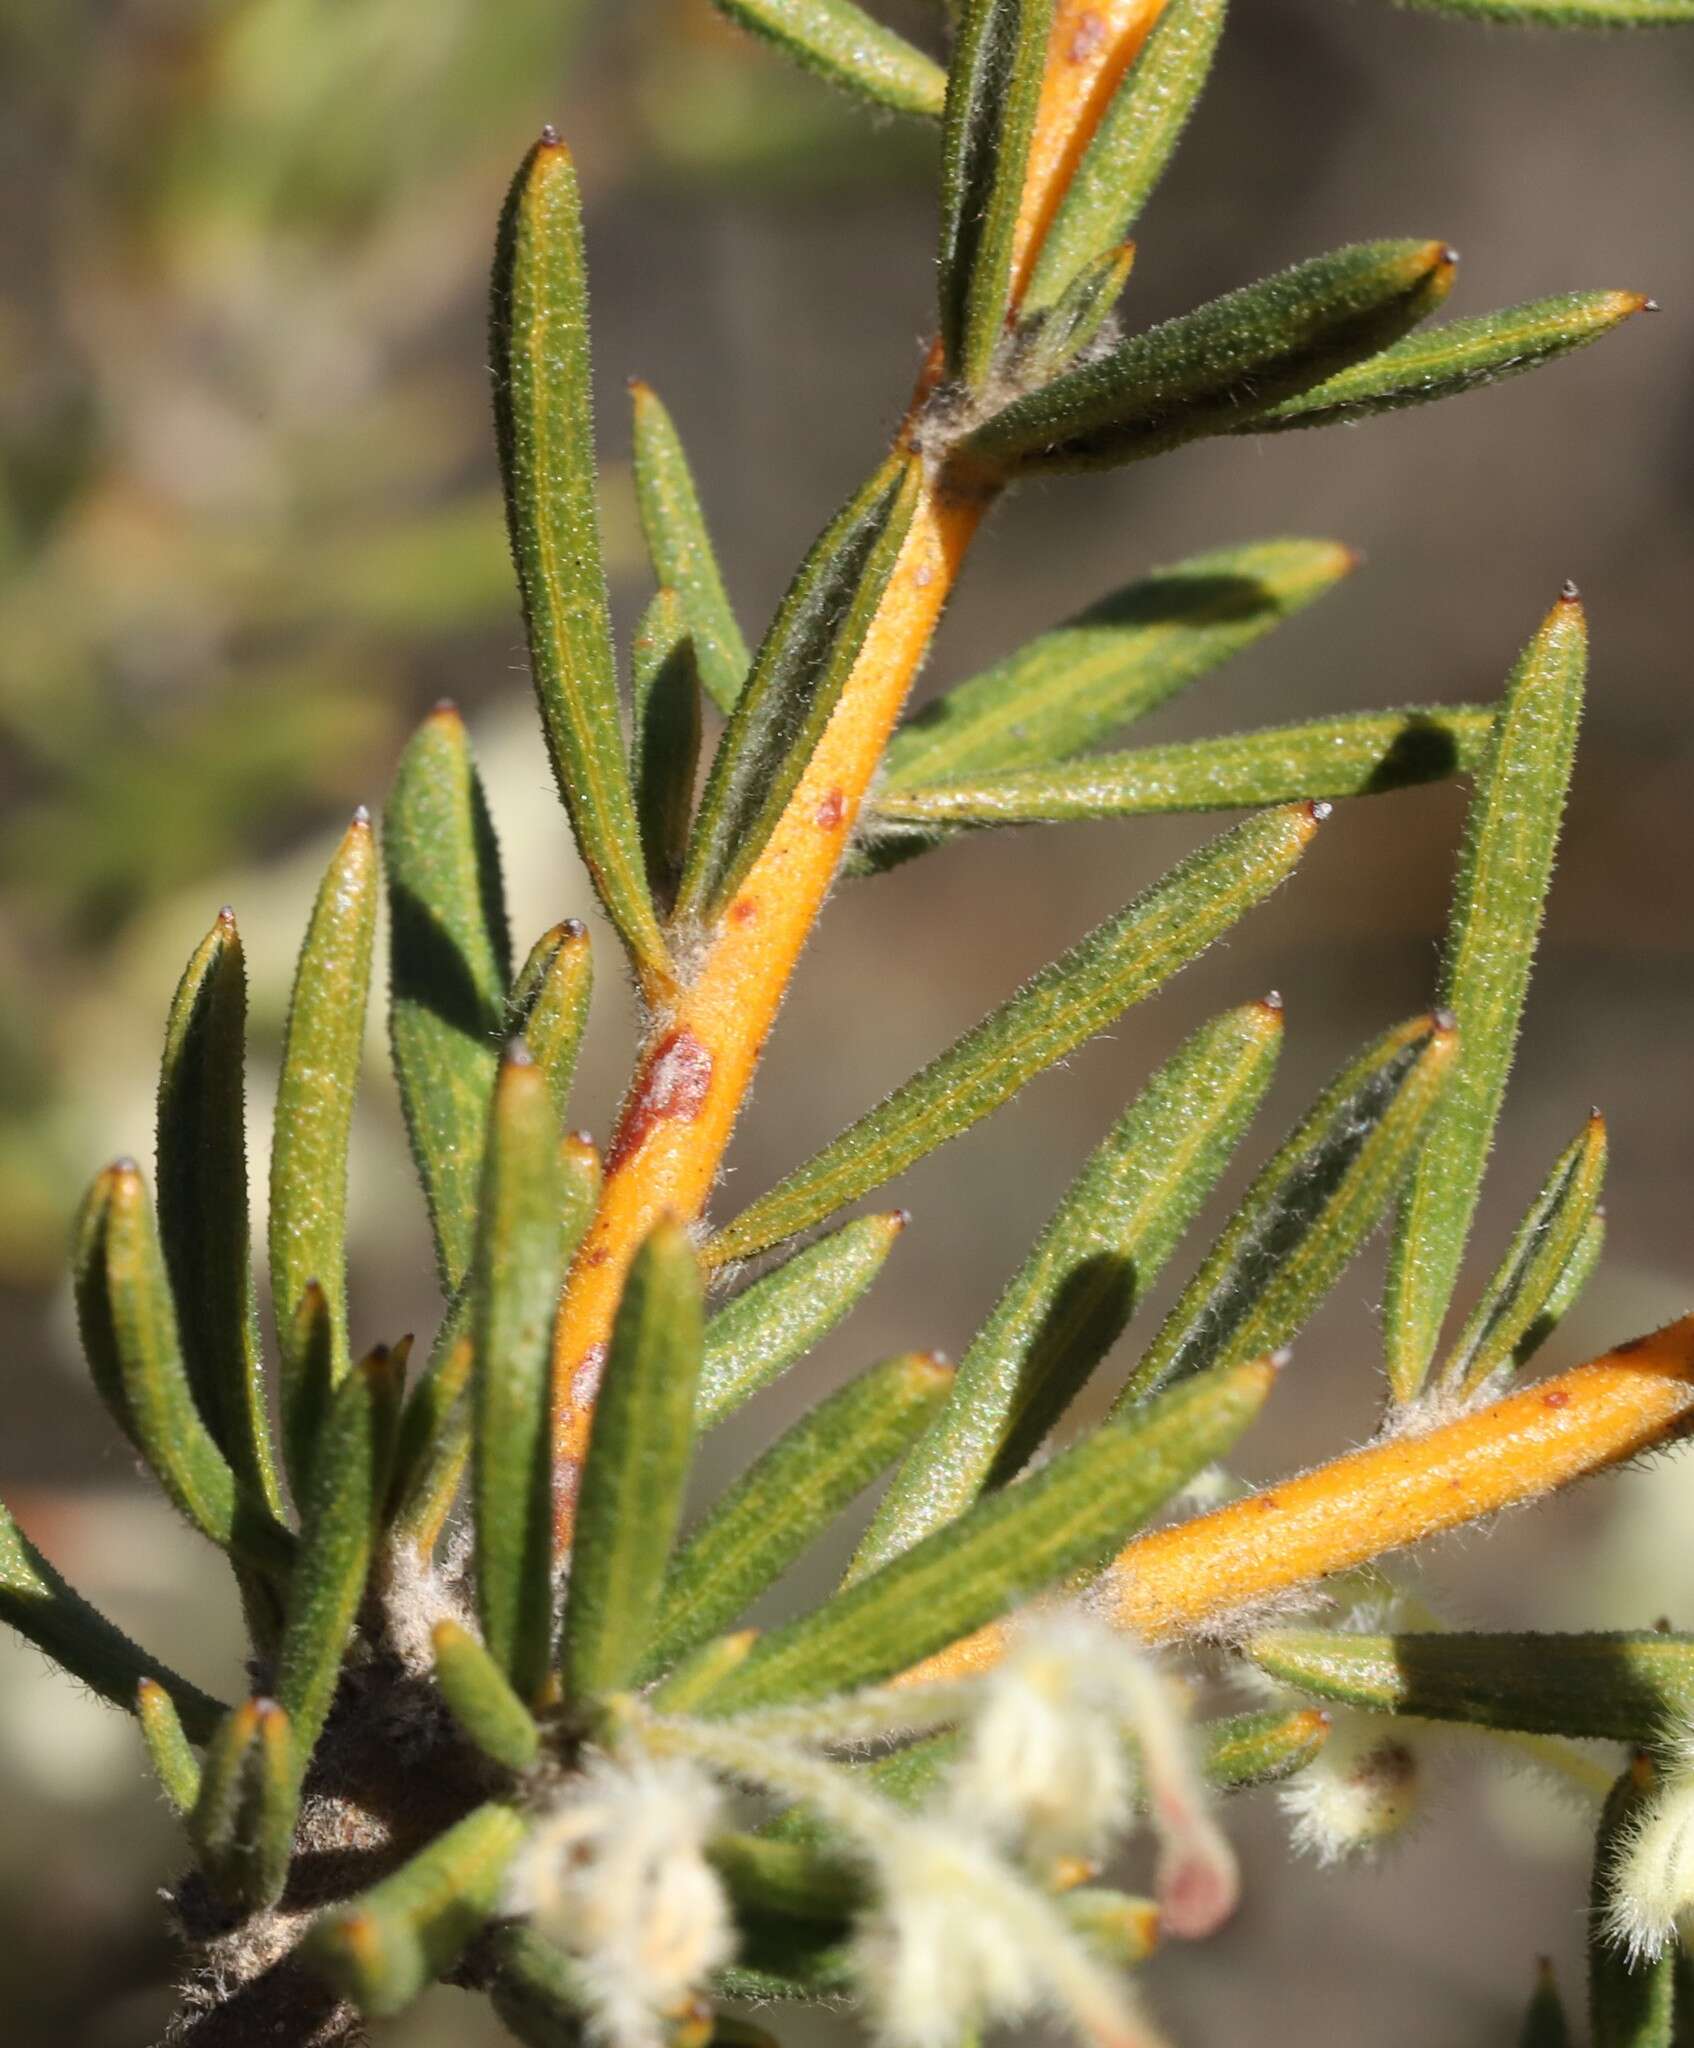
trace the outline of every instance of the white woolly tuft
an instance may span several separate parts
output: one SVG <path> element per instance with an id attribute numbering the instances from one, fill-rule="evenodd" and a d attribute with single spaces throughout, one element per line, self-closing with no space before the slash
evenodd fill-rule
<path id="1" fill-rule="evenodd" d="M 1333 1711 L 1331 1732 L 1319 1756 L 1281 1789 L 1280 1802 L 1291 1823 L 1294 1845 L 1325 1865 L 1377 1852 L 1402 1834 L 1420 1811 L 1423 1771 L 1418 1749 L 1403 1723 L 1386 1723 L 1382 1718 L 1340 1709 Z"/>
<path id="2" fill-rule="evenodd" d="M 1628 1951 L 1632 1961 L 1658 1958 L 1676 1934 L 1694 1919 L 1694 1775 L 1682 1774 L 1667 1777 L 1636 1818 L 1618 1846 L 1612 1864 L 1604 1926 L 1609 1940 Z"/>

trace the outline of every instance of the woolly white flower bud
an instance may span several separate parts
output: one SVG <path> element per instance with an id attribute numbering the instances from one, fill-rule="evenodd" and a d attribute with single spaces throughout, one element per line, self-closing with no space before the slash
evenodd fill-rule
<path id="1" fill-rule="evenodd" d="M 1665 1777 L 1617 1848 L 1612 1865 L 1606 1915 L 1607 1933 L 1614 1943 L 1627 1949 L 1632 1961 L 1657 1958 L 1674 1936 L 1694 1934 L 1694 1772 L 1683 1770 Z"/>
<path id="2" fill-rule="evenodd" d="M 1326 1865 L 1376 1851 L 1404 1831 L 1419 1811 L 1422 1773 L 1420 1755 L 1402 1725 L 1387 1726 L 1380 1717 L 1334 1709 L 1330 1734 L 1319 1756 L 1281 1789 L 1280 1802 L 1292 1825 L 1293 1844 Z"/>
<path id="3" fill-rule="evenodd" d="M 535 1829 L 508 1881 L 506 1911 L 524 1915 L 579 1960 L 596 2033 L 615 2048 L 657 2048 L 663 2017 L 678 2011 L 698 1984 L 733 1953 L 733 1924 L 720 1880 L 704 1856 L 705 1843 L 717 1819 L 720 1796 L 711 1781 L 690 1764 L 642 1760 L 623 1765 L 596 1758 L 560 1804 Z"/>

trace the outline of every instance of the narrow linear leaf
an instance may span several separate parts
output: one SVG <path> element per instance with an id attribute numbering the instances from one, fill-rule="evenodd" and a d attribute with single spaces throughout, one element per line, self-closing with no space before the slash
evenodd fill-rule
<path id="1" fill-rule="evenodd" d="M 274 1700 L 260 1697 L 243 1702 L 227 1715 L 208 1745 L 196 1800 L 186 1822 L 201 1870 L 221 1898 L 246 1913 L 273 1905 L 282 1893 L 290 1864 L 299 1797 L 300 1772 L 296 1767 L 288 1715 Z"/>
<path id="2" fill-rule="evenodd" d="M 1551 1335 L 1580 1296 L 1601 1260 L 1605 1243 L 1606 1227 L 1604 1210 L 1597 1210 L 1590 1219 L 1567 1264 L 1538 1314 L 1518 1341 L 1513 1354 L 1515 1368 L 1520 1371 Z"/>
<path id="3" fill-rule="evenodd" d="M 428 1205 L 443 1293 L 450 1296 L 463 1280 L 471 1256 L 489 1098 L 493 1088 L 511 963 L 498 851 L 484 793 L 462 719 L 454 706 L 444 701 L 424 721 L 402 756 L 383 822 L 391 953 L 390 1033 L 396 1074 L 411 1146 Z"/>
<path id="4" fill-rule="evenodd" d="M 1572 2038 L 1550 1961 L 1543 1957 L 1538 1964 L 1536 1985 L 1518 2039 L 1518 2048 L 1573 2048 Z"/>
<path id="5" fill-rule="evenodd" d="M 1200 1467 L 1227 1452 L 1256 1415 L 1273 1384 L 1273 1367 L 1261 1361 L 1199 1379 L 1159 1399 L 1128 1421 L 1102 1428 L 1021 1483 L 979 1500 L 967 1513 L 807 1615 L 761 1638 L 744 1661 L 695 1711 L 713 1716 L 757 1706 L 816 1697 L 878 1682 L 969 1633 L 1050 1584 L 1105 1562 L 1129 1535 Z"/>
<path id="6" fill-rule="evenodd" d="M 650 886 L 658 903 L 668 905 L 674 901 L 686 857 L 702 731 L 701 681 L 695 646 L 676 592 L 662 588 L 648 608 L 634 647 L 634 733 L 632 757 L 637 813 Z"/>
<path id="7" fill-rule="evenodd" d="M 300 1304 L 310 1282 L 323 1288 L 331 1325 L 332 1379 L 338 1382 L 350 1365 L 346 1284 L 346 1222 L 348 1147 L 370 985 L 378 890 L 378 857 L 368 815 L 361 807 L 340 843 L 320 886 L 295 974 L 283 1048 L 270 1173 L 269 1266 L 280 1355 L 280 1391 L 285 1453 L 292 1458 L 309 1439 L 297 1413 L 308 1392 L 302 1384 L 308 1362 L 295 1351 Z M 303 1469 L 290 1462 L 289 1475 L 298 1498 L 304 1482 Z"/>
<path id="8" fill-rule="evenodd" d="M 569 1116 L 572 1085 L 592 995 L 593 965 L 588 929 L 577 919 L 566 919 L 538 939 L 516 981 L 506 1015 L 506 1039 L 521 1037 L 548 1084 L 561 1125 Z"/>
<path id="9" fill-rule="evenodd" d="M 1617 1870 L 1657 1789 L 1657 1771 L 1645 1754 L 1638 1753 L 1616 1782 L 1603 1809 L 1597 1834 L 1589 1901 L 1589 2013 L 1592 2048 L 1674 2048 L 1675 1941 L 1668 1943 L 1657 1958 L 1634 1959 L 1616 1942 L 1608 1916 Z"/>
<path id="10" fill-rule="evenodd" d="M 1116 308 L 1132 271 L 1136 252 L 1134 243 L 1125 241 L 1086 264 L 1049 309 L 1031 314 L 1026 312 L 1019 318 L 1016 377 L 1026 387 L 1051 380 L 1098 340 Z"/>
<path id="11" fill-rule="evenodd" d="M 488 1951 L 497 1969 L 489 1993 L 492 2008 L 510 2033 L 526 2048 L 579 2048 L 594 2001 L 576 1963 L 559 1944 L 538 1933 L 521 1920 L 496 1924 L 489 1932 Z"/>
<path id="12" fill-rule="evenodd" d="M 510 1771 L 521 1772 L 533 1765 L 540 1751 L 540 1732 L 533 1717 L 498 1666 L 472 1634 L 451 1620 L 438 1621 L 433 1632 L 436 1683 L 461 1730 L 484 1754 Z"/>
<path id="13" fill-rule="evenodd" d="M 1163 174 L 1208 77 L 1225 14 L 1224 0 L 1169 0 L 1101 118 L 1043 238 L 1024 303 L 1031 312 L 1054 304 L 1088 263 L 1127 235 Z"/>
<path id="14" fill-rule="evenodd" d="M 327 1294 L 316 1279 L 306 1282 L 281 1350 L 288 1365 L 289 1398 L 283 1414 L 283 1440 L 286 1463 L 297 1499 L 307 1489 L 312 1458 L 337 1385 L 335 1329 Z"/>
<path id="15" fill-rule="evenodd" d="M 78 1310 L 84 1345 L 101 1389 L 115 1388 L 114 1414 L 174 1505 L 196 1529 L 238 1560 L 277 1582 L 287 1576 L 293 1540 L 259 1497 L 241 1486 L 202 1418 L 187 1378 L 163 1258 L 144 1184 L 134 1161 L 120 1160 L 105 1170 L 86 1204 L 78 1261 Z"/>
<path id="16" fill-rule="evenodd" d="M 1113 1413 L 1123 1413 L 1175 1378 L 1279 1349 L 1294 1337 L 1375 1228 L 1404 1177 L 1456 1065 L 1460 1040 L 1450 1017 L 1440 1013 L 1411 1020 L 1385 1033 L 1336 1075 L 1251 1185 L 1118 1397 Z"/>
<path id="17" fill-rule="evenodd" d="M 751 656 L 731 605 L 701 509 L 693 475 L 673 420 L 650 386 L 632 380 L 634 476 L 643 531 L 658 586 L 674 593 L 693 644 L 703 687 L 720 710 L 729 714 L 747 677 Z"/>
<path id="18" fill-rule="evenodd" d="M 1241 808 L 1312 798 L 1328 800 L 1382 793 L 1476 771 L 1493 737 L 1494 712 L 1486 706 L 1432 706 L 1342 716 L 1218 738 L 1090 756 L 1065 764 L 884 792 L 876 800 L 865 828 L 874 836 L 883 827 L 983 827 Z"/>
<path id="19" fill-rule="evenodd" d="M 612 1332 L 583 1473 L 564 1631 L 564 1679 L 568 1696 L 578 1701 L 604 1697 L 629 1685 L 646 1659 L 659 1612 L 662 1588 L 680 1519 L 695 1438 L 694 1415 L 703 1339 L 700 1274 L 696 1257 L 682 1225 L 666 1218 L 653 1228 L 631 1266 Z"/>
<path id="20" fill-rule="evenodd" d="M 1227 429 L 1387 346 L 1429 315 L 1450 288 L 1456 257 L 1440 242 L 1383 241 L 1353 245 L 1298 265 L 1145 332 L 1007 406 L 959 444 L 966 458 L 995 473 L 1068 470 L 1124 464 Z"/>
<path id="21" fill-rule="evenodd" d="M 1384 1315 L 1388 1379 L 1396 1402 L 1410 1402 L 1423 1385 L 1455 1287 L 1511 1064 L 1573 763 L 1586 665 L 1586 623 L 1573 587 L 1569 587 L 1522 654 L 1505 690 L 1493 740 L 1471 802 L 1443 960 L 1439 1001 L 1458 1016 L 1465 1046 L 1455 1079 L 1422 1149 L 1401 1204 L 1390 1258 Z"/>
<path id="22" fill-rule="evenodd" d="M 158 1099 L 157 1177 L 159 1230 L 186 1372 L 200 1415 L 239 1479 L 276 1514 L 281 1511 L 261 1367 L 252 1277 L 244 1113 L 245 964 L 234 914 L 226 908 L 195 952 L 176 991 L 168 1020 Z"/>
<path id="23" fill-rule="evenodd" d="M 718 1687 L 727 1674 L 740 1666 L 759 1638 L 760 1630 L 745 1628 L 720 1636 L 689 1655 L 647 1696 L 654 1710 L 668 1714 L 686 1714 Z"/>
<path id="24" fill-rule="evenodd" d="M 805 1355 L 849 1312 L 875 1279 L 909 1219 L 904 1209 L 858 1218 L 842 1226 L 757 1279 L 721 1306 L 706 1324 L 704 1354 L 697 1399 L 696 1426 L 701 1431 L 712 1428 Z M 708 1268 L 719 1263 L 715 1240 L 709 1241 L 702 1256 Z"/>
<path id="25" fill-rule="evenodd" d="M 1694 0 L 1398 0 L 1398 4 L 1425 11 L 1507 24 L 1574 29 L 1646 28 L 1683 25 L 1694 21 Z"/>
<path id="26" fill-rule="evenodd" d="M 1033 979 L 956 1043 L 730 1224 L 718 1238 L 719 1258 L 745 1256 L 811 1226 L 966 1130 L 1193 960 L 1290 874 L 1329 807 L 1300 805 L 1264 813 L 1209 842 Z"/>
<path id="27" fill-rule="evenodd" d="M 136 1687 L 135 1708 L 156 1777 L 173 1811 L 182 1817 L 194 1808 L 200 1792 L 201 1769 L 170 1693 L 154 1679 L 143 1678 Z"/>
<path id="28" fill-rule="evenodd" d="M 302 1777 L 307 1769 L 339 1683 L 344 1655 L 368 1578 L 380 1505 L 385 1491 L 397 1412 L 397 1390 L 386 1353 L 378 1350 L 359 1362 L 338 1386 L 315 1452 L 303 1504 L 299 1556 L 291 1579 L 275 1691 L 292 1724 L 295 1765 Z"/>
<path id="29" fill-rule="evenodd" d="M 1014 1476 L 1120 1333 L 1225 1165 L 1270 1084 L 1283 1037 L 1280 1004 L 1253 1003 L 1202 1026 L 1154 1076 L 1085 1164 L 964 1356 L 951 1396 L 899 1469 L 853 1560 L 849 1584 L 962 1512 L 984 1487 Z"/>
<path id="30" fill-rule="evenodd" d="M 912 453 L 896 453 L 834 519 L 811 550 L 777 612 L 716 752 L 702 800 L 678 901 L 678 917 L 710 919 L 720 913 L 770 837 L 825 728 L 863 646 L 913 519 L 921 488 L 922 460 Z"/>
<path id="31" fill-rule="evenodd" d="M 953 1368 L 933 1353 L 913 1352 L 883 1362 L 821 1402 L 790 1428 L 726 1490 L 680 1546 L 665 1580 L 646 1672 L 651 1676 L 725 1627 L 771 1585 L 891 1462 L 905 1451 L 944 1398 L 953 1381 Z"/>
<path id="32" fill-rule="evenodd" d="M 474 1810 L 371 1891 L 323 1916 L 310 1930 L 301 1948 L 302 1959 L 370 2018 L 387 2017 L 403 2010 L 456 1962 L 495 1911 L 505 1873 L 526 1832 L 524 1819 L 508 1808 L 490 1803 Z"/>
<path id="33" fill-rule="evenodd" d="M 1519 1347 L 1540 1321 L 1572 1266 L 1595 1218 L 1606 1172 L 1607 1140 L 1604 1119 L 1596 1109 L 1582 1131 L 1561 1156 L 1515 1234 L 1506 1254 L 1436 1378 L 1439 1388 L 1470 1400 L 1509 1376 L 1516 1366 Z"/>
<path id="34" fill-rule="evenodd" d="M 475 1359 L 473 1483 L 478 1615 L 486 1648 L 521 1698 L 538 1697 L 550 1669 L 552 1624 L 551 1330 L 563 1271 L 564 1192 L 557 1117 L 546 1079 L 517 1040 L 502 1062 L 492 1103 L 472 1291 L 471 1338 Z"/>
<path id="35" fill-rule="evenodd" d="M 1353 552 L 1333 542 L 1293 539 L 1258 543 L 1196 556 L 1128 585 L 983 673 L 934 700 L 899 728 L 889 748 L 883 790 L 902 791 L 982 773 L 1050 763 L 1093 747 L 1157 707 L 1329 591 L 1357 562 Z"/>
<path id="36" fill-rule="evenodd" d="M 493 274 L 491 334 L 497 440 L 506 494 L 509 533 L 523 604 L 534 681 L 552 763 L 578 846 L 603 905 L 641 974 L 657 987 L 669 984 L 668 959 L 646 883 L 622 733 L 600 531 L 591 407 L 586 273 L 577 182 L 570 153 L 548 129 L 518 169 L 501 219 Z"/>
<path id="37" fill-rule="evenodd" d="M 170 1700 L 192 1740 L 205 1742 L 225 1711 L 223 1706 L 143 1650 L 68 1585 L 0 1502 L 0 1619 L 99 1697 L 128 1711 L 137 1711 L 139 1686 L 147 1682 L 159 1688 Z"/>
<path id="38" fill-rule="evenodd" d="M 410 1543 L 421 1556 L 431 1556 L 468 1464 L 471 1432 L 470 1406 L 474 1351 L 467 1329 L 470 1311 L 469 1296 L 462 1294 L 451 1307 L 424 1371 L 406 1402 L 398 1435 L 391 1495 L 391 1523 L 395 1539 Z"/>
<path id="39" fill-rule="evenodd" d="M 721 13 L 778 47 L 792 60 L 840 88 L 893 111 L 932 118 L 941 116 L 946 92 L 946 74 L 938 64 L 850 0 L 712 0 Z"/>
<path id="40" fill-rule="evenodd" d="M 1014 241 L 1053 20 L 1054 0 L 965 0 L 954 46 L 943 119 L 942 224 L 939 256 L 940 328 L 948 371 L 974 389 L 984 384 L 1004 333 L 1011 300 Z"/>
<path id="41" fill-rule="evenodd" d="M 1236 432 L 1254 433 L 1330 425 L 1439 400 L 1540 367 L 1595 341 L 1636 313 L 1655 309 L 1652 300 L 1631 291 L 1574 292 L 1537 300 L 1420 332 L 1284 401 Z"/>
<path id="42" fill-rule="evenodd" d="M 1285 1628 L 1253 1634 L 1242 1646 L 1245 1656 L 1275 1679 L 1319 1698 L 1362 1709 L 1527 1733 L 1654 1743 L 1694 1709 L 1694 1637 L 1654 1632 L 1484 1634 L 1433 1632 L 1369 1635 L 1347 1631 Z"/>

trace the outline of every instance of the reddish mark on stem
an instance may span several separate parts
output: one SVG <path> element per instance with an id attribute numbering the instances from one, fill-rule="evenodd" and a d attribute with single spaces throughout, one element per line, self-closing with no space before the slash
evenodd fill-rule
<path id="1" fill-rule="evenodd" d="M 1105 38 L 1107 28 L 1098 10 L 1088 8 L 1078 17 L 1067 51 L 1067 60 L 1073 64 L 1084 64 L 1099 50 Z"/>
<path id="2" fill-rule="evenodd" d="M 735 898 L 728 913 L 730 922 L 739 926 L 744 926 L 749 923 L 757 916 L 758 906 L 756 899 L 746 896 Z"/>
<path id="3" fill-rule="evenodd" d="M 1567 1391 L 1555 1389 L 1543 1395 L 1543 1405 L 1550 1408 L 1557 1409 L 1568 1405 L 1571 1396 Z"/>
<path id="4" fill-rule="evenodd" d="M 843 791 L 838 787 L 833 787 L 825 795 L 818 805 L 815 815 L 816 825 L 825 830 L 837 830 L 844 822 L 846 814 L 846 805 Z"/>
<path id="5" fill-rule="evenodd" d="M 713 1075 L 714 1057 L 701 1040 L 684 1028 L 665 1037 L 648 1059 L 641 1078 L 622 1115 L 615 1138 L 605 1160 L 605 1173 L 612 1174 L 637 1152 L 657 1126 L 666 1121 L 695 1122 L 703 1108 Z"/>

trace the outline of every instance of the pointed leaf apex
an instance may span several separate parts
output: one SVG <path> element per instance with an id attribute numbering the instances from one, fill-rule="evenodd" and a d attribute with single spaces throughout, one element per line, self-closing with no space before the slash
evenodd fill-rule
<path id="1" fill-rule="evenodd" d="M 1561 602 L 1568 604 L 1577 604 L 1581 601 L 1578 587 L 1574 581 L 1568 578 L 1562 583 L 1560 595 Z"/>
<path id="2" fill-rule="evenodd" d="M 1639 303 L 1636 310 L 1651 313 L 1656 313 L 1662 310 L 1661 302 L 1654 297 L 1649 296 L 1629 295 L 1639 297 Z"/>
<path id="3" fill-rule="evenodd" d="M 912 1222 L 912 1212 L 907 1208 L 901 1207 L 887 1214 L 885 1220 L 891 1236 L 901 1234 Z"/>
<path id="4" fill-rule="evenodd" d="M 462 715 L 455 700 L 446 695 L 435 701 L 428 714 L 426 722 L 437 723 L 454 730 L 461 730 L 463 726 Z"/>
<path id="5" fill-rule="evenodd" d="M 1326 822 L 1333 814 L 1334 804 L 1327 799 L 1310 800 L 1300 807 L 1313 828 Z"/>
<path id="6" fill-rule="evenodd" d="M 368 806 L 361 803 L 354 810 L 350 823 L 350 830 L 368 830 L 371 823 L 371 814 Z"/>
<path id="7" fill-rule="evenodd" d="M 538 147 L 549 149 L 563 149 L 564 145 L 558 129 L 551 123 L 543 124 L 538 140 Z"/>
<path id="8" fill-rule="evenodd" d="M 531 1068 L 534 1064 L 533 1056 L 525 1040 L 520 1036 L 508 1041 L 503 1051 L 502 1058 L 502 1070 Z"/>
<path id="9" fill-rule="evenodd" d="M 1453 1010 L 1442 1008 L 1430 1012 L 1430 1021 L 1437 1035 L 1448 1036 L 1455 1034 L 1458 1029 L 1458 1020 Z"/>
<path id="10" fill-rule="evenodd" d="M 556 928 L 563 942 L 575 944 L 588 938 L 588 928 L 584 922 L 573 917 L 563 920 Z"/>
<path id="11" fill-rule="evenodd" d="M 233 935 L 236 930 L 236 915 L 232 906 L 227 904 L 220 908 L 216 921 L 219 926 L 224 928 Z"/>
<path id="12" fill-rule="evenodd" d="M 1280 990 L 1270 989 L 1259 1001 L 1259 1007 L 1274 1016 L 1280 1017 L 1285 1007 L 1285 1002 Z"/>
<path id="13" fill-rule="evenodd" d="M 105 1172 L 105 1177 L 111 1180 L 132 1180 L 139 1177 L 139 1167 L 134 1157 L 130 1155 L 120 1155 L 112 1160 Z"/>

